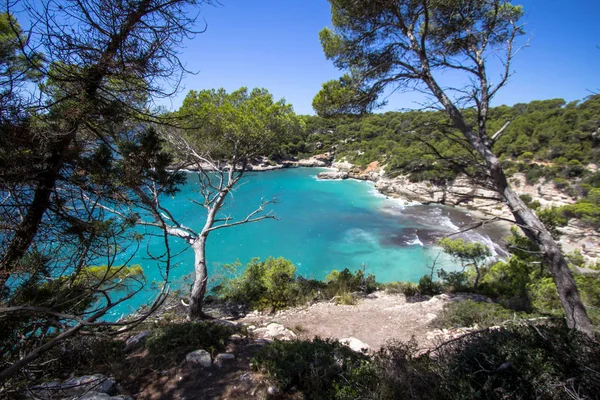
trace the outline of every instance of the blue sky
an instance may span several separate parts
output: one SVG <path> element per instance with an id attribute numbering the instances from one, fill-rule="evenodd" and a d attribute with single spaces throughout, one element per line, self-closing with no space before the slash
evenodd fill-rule
<path id="1" fill-rule="evenodd" d="M 299 114 L 314 114 L 311 105 L 312 99 L 325 81 L 339 77 L 341 73 L 324 57 L 318 38 L 318 32 L 330 23 L 329 3 L 325 0 L 220 0 L 222 5 L 204 6 L 202 16 L 208 25 L 206 32 L 187 42 L 181 58 L 188 68 L 199 73 L 185 77 L 183 92 L 170 101 L 161 103 L 169 107 L 179 107 L 187 91 L 223 87 L 230 91 L 242 86 L 266 88 L 278 98 L 285 98 Z M 514 65 L 515 74 L 508 85 L 498 95 L 494 103 L 510 105 L 537 99 L 563 98 L 569 101 L 583 99 L 592 90 L 600 90 L 600 0 L 523 0 L 515 3 L 524 5 L 527 36 L 531 44 L 517 56 Z M 381 111 L 419 108 L 422 96 L 416 93 L 397 93 L 388 97 L 388 105 Z"/>

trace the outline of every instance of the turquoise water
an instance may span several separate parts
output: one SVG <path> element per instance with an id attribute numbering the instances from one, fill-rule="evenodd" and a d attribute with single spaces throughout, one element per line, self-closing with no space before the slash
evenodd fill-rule
<path id="1" fill-rule="evenodd" d="M 266 172 L 249 173 L 222 210 L 221 215 L 231 215 L 239 219 L 256 208 L 262 198 L 277 197 L 277 204 L 269 205 L 278 218 L 214 231 L 209 236 L 207 250 L 209 273 L 213 276 L 223 273 L 222 265 L 240 260 L 244 264 L 255 257 L 281 256 L 290 260 L 297 266 L 299 274 L 309 278 L 323 279 L 332 269 L 359 269 L 364 265 L 368 273 L 375 274 L 379 282 L 403 280 L 415 282 L 428 271 L 428 267 L 439 253 L 439 249 L 432 245 L 437 233 L 457 230 L 440 206 L 405 205 L 401 200 L 387 199 L 376 192 L 372 183 L 352 180 L 337 181 L 317 180 L 316 175 L 323 169 L 311 168 L 296 168 Z M 191 178 L 176 197 L 167 199 L 164 204 L 183 224 L 200 230 L 204 223 L 204 209 L 188 200 L 197 197 Z M 172 281 L 176 282 L 193 271 L 193 252 L 180 238 L 170 238 L 173 254 L 181 252 L 173 261 L 176 266 L 172 272 Z M 160 274 L 154 263 L 148 261 L 143 250 L 131 262 L 143 265 L 149 281 L 160 280 Z M 149 291 L 140 294 L 118 310 L 118 314 L 125 313 L 149 301 L 153 293 Z M 159 238 L 149 238 L 148 247 L 158 255 L 164 245 Z M 454 265 L 448 258 L 441 257 L 436 266 L 449 268 Z"/>

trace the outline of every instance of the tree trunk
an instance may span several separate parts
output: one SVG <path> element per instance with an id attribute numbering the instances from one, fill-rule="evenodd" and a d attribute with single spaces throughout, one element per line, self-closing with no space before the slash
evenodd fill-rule
<path id="1" fill-rule="evenodd" d="M 579 294 L 575 281 L 560 247 L 540 220 L 508 185 L 502 193 L 518 224 L 522 225 L 522 229 L 529 239 L 538 245 L 555 282 L 560 300 L 564 309 L 568 326 L 592 336 L 593 327 Z"/>
<path id="2" fill-rule="evenodd" d="M 567 324 L 571 329 L 576 329 L 590 336 L 593 334 L 593 327 L 582 301 L 574 279 L 567 262 L 558 243 L 554 239 L 545 226 L 534 213 L 509 185 L 507 179 L 500 162 L 487 146 L 483 145 L 484 150 L 479 152 L 489 168 L 490 175 L 497 191 L 502 195 L 509 207 L 517 223 L 528 238 L 539 247 L 541 251 L 555 283 L 559 297 L 565 312 Z"/>
<path id="3" fill-rule="evenodd" d="M 474 289 L 477 290 L 481 276 L 481 272 L 479 267 L 476 262 L 475 264 L 474 262 L 474 266 L 476 273 L 476 275 L 474 283 Z"/>
<path id="4" fill-rule="evenodd" d="M 427 60 L 423 60 L 425 64 L 424 72 L 426 76 L 425 80 L 432 92 L 445 108 L 447 114 L 475 150 L 481 157 L 484 162 L 495 190 L 502 196 L 508 205 L 517 223 L 530 240 L 536 244 L 542 252 L 547 265 L 553 277 L 566 317 L 567 323 L 570 328 L 579 330 L 589 336 L 593 335 L 593 327 L 581 299 L 573 277 L 560 247 L 537 216 L 510 187 L 500 161 L 492 151 L 490 143 L 485 130 L 485 120 L 480 125 L 479 132 L 475 133 L 465 120 L 462 114 L 438 85 L 429 72 Z M 487 113 L 488 105 L 486 101 L 481 106 L 483 114 Z"/>
<path id="5" fill-rule="evenodd" d="M 207 235 L 201 234 L 192 245 L 194 251 L 195 257 L 194 267 L 195 273 L 194 283 L 191 291 L 189 308 L 188 313 L 189 320 L 198 320 L 202 319 L 204 315 L 202 311 L 203 301 L 206 292 L 208 276 L 207 272 L 205 250 Z"/>
<path id="6" fill-rule="evenodd" d="M 40 174 L 39 178 L 32 201 L 21 223 L 16 229 L 14 237 L 11 240 L 5 253 L 0 262 L 0 291 L 2 291 L 6 283 L 18 261 L 25 255 L 38 232 L 42 220 L 51 203 L 51 195 L 55 188 L 59 173 L 63 166 L 65 161 L 65 155 L 69 147 L 75 136 L 74 134 L 75 130 L 71 130 L 71 133 L 67 134 L 56 143 L 52 155 L 48 158 L 47 163 L 46 171 Z"/>

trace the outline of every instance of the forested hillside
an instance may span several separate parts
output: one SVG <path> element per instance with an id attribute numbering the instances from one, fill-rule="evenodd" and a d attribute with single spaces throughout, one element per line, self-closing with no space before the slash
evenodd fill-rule
<path id="1" fill-rule="evenodd" d="M 348 161 L 364 166 L 373 161 L 382 161 L 386 166 L 389 174 L 410 174 L 413 180 L 434 179 L 453 179 L 463 168 L 455 162 L 464 159 L 468 159 L 471 155 L 450 124 L 444 113 L 432 111 L 407 111 L 368 115 L 363 117 L 347 116 L 327 119 L 316 116 L 305 116 L 306 127 L 302 135 L 295 138 L 283 147 L 280 156 L 291 155 L 295 156 L 334 150 L 338 160 L 345 157 Z M 585 167 L 590 163 L 596 165 L 599 159 L 600 147 L 600 95 L 594 95 L 583 101 L 567 103 L 563 99 L 542 100 L 529 103 L 495 107 L 490 110 L 489 131 L 498 131 L 506 122 L 510 123 L 494 145 L 494 149 L 503 160 L 509 172 L 521 171 L 526 172 L 533 178 L 544 176 L 551 178 L 578 178 L 590 174 Z M 475 111 L 466 109 L 465 114 L 471 116 L 471 122 L 475 123 Z M 600 184 L 596 176 L 594 186 Z"/>

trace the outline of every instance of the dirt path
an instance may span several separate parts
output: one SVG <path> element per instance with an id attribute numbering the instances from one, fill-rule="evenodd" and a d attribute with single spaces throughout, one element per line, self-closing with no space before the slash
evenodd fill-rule
<path id="1" fill-rule="evenodd" d="M 436 296 L 428 300 L 417 302 L 407 302 L 406 297 L 400 294 L 388 294 L 384 292 L 376 292 L 364 298 L 359 300 L 358 304 L 348 306 L 325 302 L 317 303 L 309 307 L 286 310 L 273 315 L 261 315 L 253 312 L 237 322 L 259 327 L 274 322 L 281 324 L 295 332 L 302 339 L 310 339 L 316 336 L 341 339 L 351 337 L 358 339 L 367 344 L 375 351 L 392 338 L 407 342 L 413 335 L 418 342 L 420 347 L 427 347 L 431 345 L 431 338 L 426 333 L 433 330 L 431 323 L 443 309 L 444 304 L 452 301 L 465 300 L 465 296 L 457 295 L 453 296 L 445 295 Z"/>

